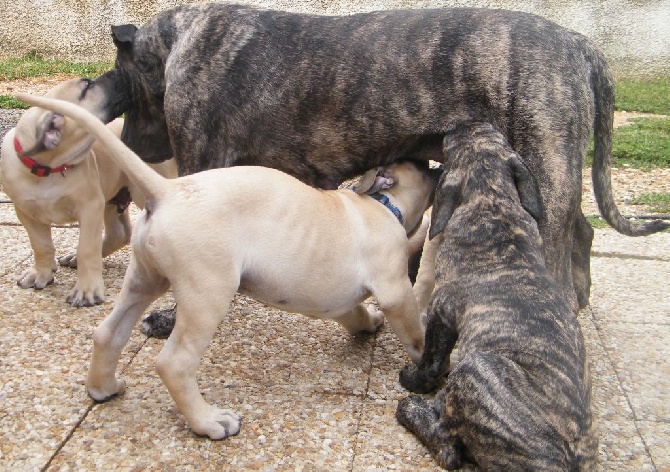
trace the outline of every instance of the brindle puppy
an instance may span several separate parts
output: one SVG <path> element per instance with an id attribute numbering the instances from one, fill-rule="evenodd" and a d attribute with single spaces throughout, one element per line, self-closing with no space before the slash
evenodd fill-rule
<path id="1" fill-rule="evenodd" d="M 139 29 L 132 25 L 114 26 L 111 33 L 117 48 L 116 68 L 95 80 L 106 95 L 109 118 L 125 112 L 126 122 L 121 139 L 149 163 L 175 156 L 181 175 L 218 167 L 260 165 L 280 169 L 309 184 L 328 189 L 368 169 L 402 158 L 442 160 L 441 144 L 446 130 L 455 123 L 480 120 L 493 123 L 524 159 L 537 182 L 547 212 L 538 223 L 543 240 L 547 268 L 573 309 L 587 305 L 590 287 L 589 256 L 593 232 L 581 211 L 581 173 L 591 131 L 595 129 L 594 188 L 603 216 L 616 230 L 629 235 L 649 234 L 665 227 L 660 221 L 634 227 L 618 213 L 611 193 L 610 164 L 614 82 L 603 55 L 583 36 L 534 15 L 510 11 L 462 8 L 383 11 L 337 17 L 288 13 L 227 4 L 188 4 L 161 12 Z"/>
<path id="2" fill-rule="evenodd" d="M 473 124 L 457 128 L 446 136 L 446 166 L 434 202 L 430 235 L 442 237 L 436 261 L 436 288 L 429 309 L 424 356 L 418 365 L 408 365 L 400 373 L 400 383 L 414 392 L 427 392 L 436 389 L 457 340 L 461 360 L 448 376 L 444 387 L 431 405 L 415 394 L 403 399 L 397 407 L 396 418 L 427 446 L 441 466 L 450 469 L 461 467 L 464 458 L 474 461 L 484 470 L 573 470 L 593 468 L 596 458 L 597 440 L 594 435 L 590 405 L 590 379 L 582 332 L 576 318 L 547 270 L 536 220 L 541 217 L 542 209 L 536 185 L 524 162 L 489 124 Z"/>

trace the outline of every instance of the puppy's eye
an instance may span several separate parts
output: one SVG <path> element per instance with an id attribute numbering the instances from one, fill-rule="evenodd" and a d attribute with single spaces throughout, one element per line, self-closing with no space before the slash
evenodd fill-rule
<path id="1" fill-rule="evenodd" d="M 84 78 L 86 79 L 82 79 L 83 84 L 84 82 L 84 87 L 81 93 L 80 99 L 84 98 L 88 90 L 94 85 L 94 81 L 90 79 Z"/>

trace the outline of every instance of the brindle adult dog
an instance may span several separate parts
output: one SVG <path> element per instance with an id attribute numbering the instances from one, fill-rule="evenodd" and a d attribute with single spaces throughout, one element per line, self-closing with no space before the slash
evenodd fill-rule
<path id="1" fill-rule="evenodd" d="M 460 127 L 447 135 L 445 171 L 438 186 L 433 208 L 430 235 L 441 240 L 436 260 L 436 288 L 429 309 L 424 353 L 420 363 L 406 366 L 400 373 L 401 385 L 415 392 L 427 392 L 436 389 L 458 339 L 460 363 L 448 375 L 446 383 L 431 406 L 416 394 L 402 399 L 395 416 L 426 445 L 441 466 L 449 469 L 461 467 L 464 457 L 474 461 L 484 470 L 582 470 L 594 467 L 597 451 L 590 406 L 591 385 L 582 332 L 575 316 L 545 266 L 542 242 L 535 218 L 541 219 L 542 208 L 536 184 L 521 158 L 507 144 L 505 138 L 488 124 L 474 124 Z"/>
<path id="2" fill-rule="evenodd" d="M 157 162 L 175 155 L 181 175 L 218 167 L 238 165 L 260 165 L 278 168 L 312 185 L 331 190 L 343 180 L 401 157 L 442 161 L 441 144 L 445 131 L 453 124 L 475 120 L 493 122 L 525 160 L 539 186 L 547 214 L 539 221 L 548 269 L 574 310 L 588 303 L 590 286 L 589 255 L 593 232 L 581 211 L 581 169 L 591 131 L 595 128 L 594 182 L 596 198 L 604 218 L 618 231 L 630 235 L 646 235 L 668 226 L 658 221 L 633 227 L 617 210 L 611 193 L 610 166 L 614 89 L 613 78 L 602 54 L 583 36 L 537 16 L 520 12 L 462 8 L 383 11 L 339 17 L 288 13 L 227 4 L 191 4 L 161 12 L 139 29 L 130 24 L 111 28 L 117 51 L 116 68 L 95 80 L 107 95 L 109 119 L 126 112 L 122 139 L 147 162 Z"/>

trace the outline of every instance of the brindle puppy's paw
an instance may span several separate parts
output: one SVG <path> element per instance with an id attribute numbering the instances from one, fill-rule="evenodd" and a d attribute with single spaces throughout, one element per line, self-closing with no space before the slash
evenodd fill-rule
<path id="1" fill-rule="evenodd" d="M 439 379 L 430 377 L 420 370 L 416 364 L 411 363 L 406 365 L 400 372 L 399 377 L 400 384 L 406 389 L 416 393 L 428 393 L 433 391 L 438 387 Z"/>
<path id="2" fill-rule="evenodd" d="M 55 269 L 50 271 L 39 271 L 34 268 L 32 268 L 25 271 L 24 272 L 17 281 L 17 285 L 23 289 L 32 288 L 36 290 L 41 290 L 54 282 L 54 275 Z"/>
<path id="3" fill-rule="evenodd" d="M 76 253 L 70 253 L 58 259 L 58 263 L 62 266 L 71 268 L 76 269 L 77 267 L 77 260 Z"/>
<path id="4" fill-rule="evenodd" d="M 169 337 L 174 327 L 176 318 L 176 305 L 172 306 L 173 307 L 159 309 L 154 311 L 141 322 L 140 331 L 147 336 L 161 339 L 165 339 Z"/>
<path id="5" fill-rule="evenodd" d="M 395 415 L 398 422 L 411 432 L 424 443 L 440 466 L 448 470 L 459 469 L 463 466 L 462 444 L 459 438 L 455 436 L 451 436 L 444 423 L 440 422 L 440 417 L 437 411 L 418 395 L 409 395 L 399 402 Z"/>
<path id="6" fill-rule="evenodd" d="M 430 406 L 418 395 L 409 395 L 401 400 L 397 407 L 395 415 L 398 422 L 410 431 L 414 432 L 420 429 L 430 428 L 432 424 L 437 418 L 437 416 Z"/>

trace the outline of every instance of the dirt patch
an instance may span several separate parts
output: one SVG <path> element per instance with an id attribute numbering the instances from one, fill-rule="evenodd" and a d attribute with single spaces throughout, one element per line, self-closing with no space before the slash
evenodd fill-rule
<path id="1" fill-rule="evenodd" d="M 42 95 L 52 88 L 60 83 L 77 76 L 69 74 L 58 74 L 41 77 L 32 77 L 23 79 L 4 81 L 0 78 L 0 95 L 12 95 L 19 92 L 25 92 L 33 94 Z"/>
<path id="2" fill-rule="evenodd" d="M 655 169 L 651 171 L 623 168 L 612 168 L 612 184 L 615 200 L 622 214 L 630 216 L 652 214 L 652 209 L 646 205 L 632 205 L 631 201 L 640 195 L 646 193 L 670 193 L 670 169 Z M 0 80 L 0 95 L 11 95 L 17 92 L 27 92 L 41 95 L 59 83 L 75 76 L 67 74 L 60 74 L 46 77 L 33 77 L 19 80 L 5 81 Z M 588 216 L 599 215 L 592 189 L 591 169 L 585 169 L 583 174 L 582 197 L 583 212 Z M 614 119 L 614 127 L 625 125 L 634 118 L 657 116 L 645 113 L 628 112 L 615 112 Z M 18 114 L 10 112 L 13 120 L 18 119 Z M 4 135 L 5 130 L 0 125 L 0 135 Z"/>

